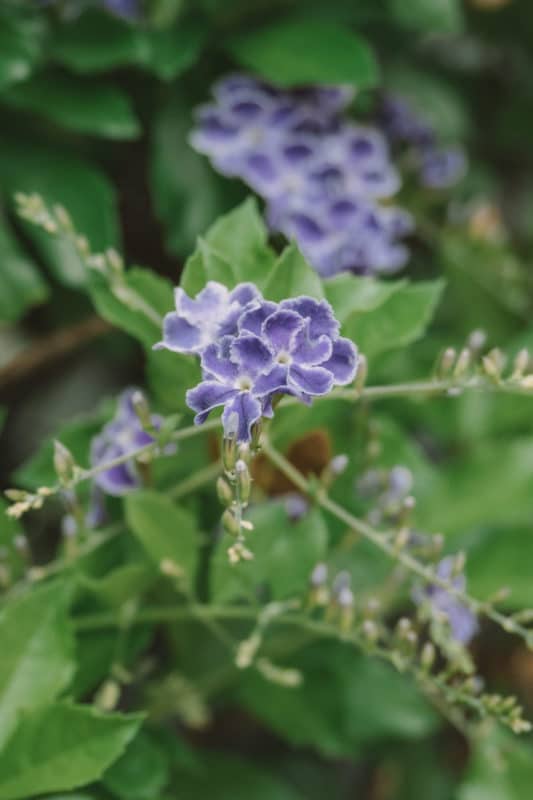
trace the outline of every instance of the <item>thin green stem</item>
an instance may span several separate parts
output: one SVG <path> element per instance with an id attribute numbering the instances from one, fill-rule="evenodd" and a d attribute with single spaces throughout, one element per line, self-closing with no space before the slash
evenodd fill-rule
<path id="1" fill-rule="evenodd" d="M 371 542 L 391 559 L 422 579 L 427 585 L 437 585 L 466 605 L 476 614 L 483 614 L 502 627 L 505 631 L 522 636 L 529 646 L 532 639 L 531 632 L 512 619 L 500 613 L 490 605 L 471 597 L 451 582 L 443 579 L 432 569 L 425 566 L 403 549 L 399 547 L 386 535 L 372 528 L 369 524 L 353 515 L 329 497 L 325 491 L 317 491 L 301 473 L 278 451 L 268 441 L 264 441 L 262 449 L 267 458 L 298 488 L 325 510 Z"/>

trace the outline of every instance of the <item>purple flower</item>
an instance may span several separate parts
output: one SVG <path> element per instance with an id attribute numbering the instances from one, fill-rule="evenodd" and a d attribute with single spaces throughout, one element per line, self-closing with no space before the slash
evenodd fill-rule
<path id="1" fill-rule="evenodd" d="M 39 0 L 39 3 L 44 6 L 59 6 L 61 13 L 66 18 L 75 18 L 86 9 L 93 7 L 100 7 L 105 9 L 115 16 L 131 20 L 137 19 L 141 16 L 142 8 L 142 0 L 65 0 Z"/>
<path id="2" fill-rule="evenodd" d="M 467 645 L 478 631 L 478 622 L 473 612 L 445 589 L 439 586 L 431 585 L 422 592 L 415 595 L 415 602 L 420 602 L 428 600 L 432 608 L 446 617 L 450 626 L 452 637 L 461 644 Z M 437 576 L 443 580 L 451 582 L 452 587 L 463 592 L 466 587 L 466 578 L 463 574 L 453 577 L 454 558 L 450 556 L 439 561 L 436 572 Z"/>
<path id="3" fill-rule="evenodd" d="M 354 379 L 358 362 L 357 349 L 351 341 L 339 336 L 339 324 L 335 319 L 330 305 L 325 301 L 303 296 L 278 303 L 258 299 L 244 308 L 238 320 L 236 335 L 225 335 L 218 341 L 210 344 L 200 353 L 204 380 L 186 394 L 187 405 L 196 412 L 195 423 L 202 424 L 214 408 L 224 406 L 222 418 L 226 436 L 236 436 L 238 441 L 250 441 L 252 426 L 263 416 L 271 417 L 273 413 L 272 399 L 279 394 L 292 395 L 309 404 L 313 396 L 325 395 L 336 385 L 345 385 Z"/>
<path id="4" fill-rule="evenodd" d="M 105 425 L 101 432 L 92 439 L 91 446 L 90 459 L 92 467 L 96 467 L 109 461 L 125 456 L 143 446 L 149 444 L 155 440 L 142 427 L 132 403 L 132 396 L 136 390 L 131 388 L 124 391 L 119 397 L 115 417 Z M 112 496 L 121 496 L 141 485 L 134 459 L 131 459 L 95 475 L 94 482 L 105 493 Z M 154 428 L 158 429 L 162 421 L 160 417 L 153 414 L 151 418 Z"/>
<path id="5" fill-rule="evenodd" d="M 427 121 L 411 107 L 407 100 L 399 96 L 385 95 L 382 101 L 378 116 L 384 131 L 392 142 L 408 146 L 414 153 L 420 182 L 424 187 L 436 189 L 448 188 L 458 182 L 465 173 L 467 164 L 464 152 L 459 147 L 442 148 L 438 145 L 435 132 Z"/>
<path id="6" fill-rule="evenodd" d="M 412 222 L 405 224 L 407 213 L 397 210 L 396 220 L 389 210 L 380 206 L 378 201 L 392 197 L 399 190 L 400 178 L 390 160 L 386 138 L 375 128 L 357 125 L 340 118 L 353 93 L 343 87 L 311 87 L 294 90 L 281 90 L 244 75 L 233 75 L 216 84 L 213 91 L 215 102 L 198 109 L 196 127 L 191 136 L 192 147 L 208 156 L 217 170 L 227 175 L 239 177 L 265 199 L 267 220 L 272 229 L 296 240 L 309 262 L 325 277 L 348 269 L 361 275 L 400 270 L 407 260 L 408 250 L 398 241 L 412 230 Z"/>
<path id="7" fill-rule="evenodd" d="M 235 334 L 237 321 L 244 308 L 260 295 L 254 284 L 244 283 L 240 284 L 231 292 L 220 283 L 209 281 L 206 286 L 193 300 L 180 288 L 175 288 L 175 299 L 176 311 L 165 315 L 163 326 L 163 340 L 155 345 L 153 349 L 167 349 L 180 353 L 200 353 L 206 346 L 224 336 Z"/>

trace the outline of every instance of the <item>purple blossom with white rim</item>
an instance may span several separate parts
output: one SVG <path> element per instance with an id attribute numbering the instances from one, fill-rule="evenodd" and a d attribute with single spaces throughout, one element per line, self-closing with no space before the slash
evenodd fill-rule
<path id="1" fill-rule="evenodd" d="M 97 467 L 115 459 L 123 457 L 133 453 L 140 448 L 154 442 L 153 437 L 143 429 L 132 403 L 132 398 L 137 389 L 129 388 L 122 393 L 118 399 L 116 412 L 114 418 L 103 427 L 102 431 L 93 438 L 91 444 L 90 457 L 91 467 Z M 141 483 L 135 463 L 133 458 L 122 463 L 97 473 L 94 477 L 94 483 L 106 494 L 113 496 L 121 496 L 139 487 Z M 151 420 L 155 429 L 159 429 L 162 423 L 162 418 L 157 415 L 152 415 Z"/>
<path id="2" fill-rule="evenodd" d="M 353 95 L 344 87 L 311 87 L 294 90 L 278 89 L 244 75 L 233 75 L 219 82 L 214 89 L 215 102 L 200 108 L 197 114 L 197 125 L 191 136 L 191 143 L 195 149 L 209 156 L 215 168 L 224 174 L 241 178 L 265 199 L 267 220 L 273 230 L 295 240 L 308 260 L 322 276 L 327 277 L 346 270 L 361 274 L 388 273 L 403 268 L 409 251 L 398 241 L 412 230 L 412 220 L 406 215 L 383 214 L 379 201 L 391 198 L 400 188 L 400 178 L 390 159 L 387 140 L 378 129 L 349 122 L 340 116 Z"/>
<path id="3" fill-rule="evenodd" d="M 445 589 L 436 585 L 430 585 L 424 590 L 415 593 L 414 598 L 417 604 L 427 600 L 435 611 L 445 615 L 449 624 L 453 639 L 463 645 L 467 646 L 479 629 L 478 621 L 474 613 L 463 603 Z M 437 566 L 436 573 L 440 579 L 450 582 L 453 587 L 460 591 L 465 591 L 466 581 L 464 574 L 454 575 L 454 556 L 448 556 L 441 560 Z"/>
<path id="4" fill-rule="evenodd" d="M 235 334 L 237 327 L 237 322 L 244 308 L 261 297 L 256 287 L 250 283 L 241 283 L 231 291 L 218 282 L 209 281 L 204 289 L 194 298 L 190 298 L 184 290 L 179 287 L 175 289 L 175 302 L 176 310 L 165 315 L 163 323 L 163 340 L 155 345 L 154 349 L 167 349 L 175 352 L 189 354 L 199 354 L 210 344 L 225 336 Z"/>
<path id="5" fill-rule="evenodd" d="M 452 186 L 460 180 L 465 174 L 467 165 L 465 156 L 463 151 L 458 148 L 443 148 L 441 149 L 431 149 L 426 151 L 421 154 L 419 170 L 420 181 L 422 185 L 428 188 L 439 189 L 443 189 Z"/>
<path id="6" fill-rule="evenodd" d="M 331 306 L 324 300 L 303 296 L 278 303 L 264 300 L 253 302 L 243 310 L 238 321 L 236 336 L 227 335 L 207 346 L 201 355 L 203 378 L 200 384 L 187 392 L 186 399 L 190 408 L 196 412 L 195 422 L 202 425 L 211 411 L 220 406 L 224 407 L 222 418 L 226 436 L 234 436 L 242 443 L 250 440 L 252 427 L 262 416 L 271 417 L 273 413 L 272 403 L 275 396 L 282 394 L 292 395 L 308 404 L 314 396 L 326 395 L 336 385 L 345 385 L 354 379 L 358 363 L 357 349 L 351 341 L 339 336 L 339 323 L 335 320 Z"/>

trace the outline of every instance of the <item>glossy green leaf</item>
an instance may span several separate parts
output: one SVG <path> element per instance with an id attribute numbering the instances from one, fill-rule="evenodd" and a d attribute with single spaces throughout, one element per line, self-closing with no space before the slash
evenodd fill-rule
<path id="1" fill-rule="evenodd" d="M 156 739 L 141 731 L 134 739 L 122 757 L 111 766 L 104 775 L 103 782 L 105 786 L 113 795 L 121 800 L 153 800 L 158 797 L 168 782 L 170 775 L 170 768 L 168 756 L 162 747 L 157 743 Z"/>
<path id="2" fill-rule="evenodd" d="M 0 181 L 5 192 L 12 198 L 16 192 L 40 193 L 48 205 L 60 204 L 67 208 L 76 228 L 87 237 L 94 251 L 101 251 L 110 246 L 117 246 L 119 241 L 115 194 L 112 186 L 107 178 L 97 167 L 61 149 L 54 149 L 34 144 L 30 148 L 24 142 L 4 141 L 0 150 Z M 37 228 L 29 223 L 23 223 L 26 232 L 57 279 L 68 286 L 79 287 L 87 282 L 87 271 L 72 245 Z"/>
<path id="3" fill-rule="evenodd" d="M 405 285 L 391 295 L 386 301 L 376 308 L 365 313 L 355 312 L 348 317 L 342 331 L 357 344 L 360 350 L 370 360 L 382 352 L 406 346 L 423 335 L 431 321 L 445 284 L 442 280 L 436 280 Z"/>
<path id="4" fill-rule="evenodd" d="M 38 269 L 29 256 L 24 253 L 8 228 L 0 212 L 0 282 L 1 286 L 0 299 L 0 321 L 15 321 L 31 306 L 41 303 L 46 299 L 48 292 L 46 283 Z"/>
<path id="5" fill-rule="evenodd" d="M 201 370 L 198 357 L 188 356 L 164 350 L 148 350 L 146 354 L 146 377 L 151 395 L 157 403 L 158 408 L 169 413 L 184 412 L 191 413 L 185 402 L 186 391 L 201 381 Z"/>
<path id="6" fill-rule="evenodd" d="M 54 583 L 42 587 L 4 606 L 0 618 L 0 638 L 2 642 L 2 657 L 0 661 L 0 746 L 7 740 L 16 724 L 22 711 L 31 711 L 51 701 L 69 682 L 75 669 L 73 633 L 67 619 L 67 609 L 70 596 L 70 589 L 62 583 Z"/>
<path id="7" fill-rule="evenodd" d="M 401 0 L 388 0 L 389 13 L 395 22 L 415 31 L 454 34 L 461 33 L 464 27 L 464 20 L 460 0 L 410 0 L 407 4 Z"/>
<path id="8" fill-rule="evenodd" d="M 141 130 L 128 97 L 123 91 L 109 83 L 97 83 L 72 77 L 59 73 L 41 73 L 27 81 L 17 84 L 15 88 L 3 95 L 3 101 L 13 108 L 32 112 L 51 120 L 61 126 L 82 133 L 91 134 L 111 139 L 127 139 L 136 138 Z"/>
<path id="9" fill-rule="evenodd" d="M 140 341 L 148 350 L 162 338 L 162 319 L 165 313 L 172 310 L 174 306 L 172 287 L 168 280 L 149 270 L 133 267 L 124 273 L 124 286 L 117 291 L 113 290 L 106 279 L 98 273 L 92 273 L 88 287 L 91 297 L 98 312 L 102 317 Z M 143 306 L 149 306 L 152 310 L 147 313 Z M 161 322 L 157 322 L 157 314 L 161 318 Z"/>
<path id="10" fill-rule="evenodd" d="M 155 116 L 152 127 L 150 169 L 150 180 L 156 212 L 164 228 L 166 245 L 170 251 L 182 257 L 192 252 L 198 236 L 204 233 L 220 212 L 228 207 L 230 187 L 227 181 L 222 181 L 211 168 L 206 158 L 199 155 L 189 145 L 188 138 L 193 125 L 190 108 L 174 96 L 171 102 L 161 108 Z"/>
<path id="11" fill-rule="evenodd" d="M 456 796 L 458 800 L 525 800 L 529 795 L 533 778 L 533 762 L 531 756 L 531 750 L 527 743 L 501 731 L 493 730 L 489 737 L 483 737 L 478 743 Z"/>
<path id="12" fill-rule="evenodd" d="M 321 300 L 324 296 L 324 292 L 321 281 L 314 269 L 312 268 L 294 243 L 286 247 L 272 268 L 265 282 L 263 290 L 265 298 L 276 302 L 300 295 L 307 295 Z"/>
<path id="13" fill-rule="evenodd" d="M 238 570 L 228 562 L 227 549 L 231 543 L 229 539 L 222 539 L 219 543 L 212 563 L 211 588 L 213 599 L 222 603 L 241 597 L 252 587 L 267 584 L 275 598 L 284 598 L 301 595 L 305 591 L 310 574 L 315 564 L 325 558 L 328 540 L 328 528 L 320 510 L 313 509 L 297 523 L 290 522 L 283 502 L 270 502 L 252 508 L 247 516 L 254 525 L 254 530 L 250 535 L 249 547 L 254 551 L 254 560 L 240 564 Z"/>
<path id="14" fill-rule="evenodd" d="M 191 586 L 194 580 L 198 556 L 199 534 L 195 520 L 191 513 L 173 503 L 169 497 L 150 490 L 144 490 L 128 495 L 125 502 L 126 520 L 131 531 L 140 542 L 149 556 L 159 568 L 162 560 L 170 560 L 181 569 Z"/>
<path id="15" fill-rule="evenodd" d="M 98 779 L 102 774 L 124 751 L 137 732 L 142 718 L 138 715 L 104 714 L 91 707 L 58 703 L 28 715 L 24 718 L 0 754 L 0 800 L 21 800 L 48 792 L 72 789 L 83 786 Z"/>
<path id="16" fill-rule="evenodd" d="M 358 751 L 381 740 L 398 738 L 416 740 L 427 736 L 435 728 L 436 716 L 409 679 L 383 663 L 356 652 L 344 644 L 323 642 L 287 659 L 287 664 L 300 669 L 306 678 L 299 687 L 288 689 L 263 680 L 258 674 L 246 673 L 237 692 L 239 699 L 256 716 L 286 740 L 297 747 L 312 747 L 325 756 L 354 758 Z"/>
<path id="17" fill-rule="evenodd" d="M 381 281 L 372 277 L 361 277 L 352 275 L 348 273 L 343 273 L 329 280 L 325 284 L 326 297 L 333 307 L 336 317 L 342 324 L 353 312 L 367 312 L 372 311 L 382 305 L 394 294 L 406 285 L 406 280 L 392 281 Z"/>
<path id="18" fill-rule="evenodd" d="M 298 21 L 281 22 L 268 27 L 249 32 L 237 39 L 231 40 L 228 45 L 229 51 L 240 64 L 281 87 L 311 83 L 352 84 L 360 88 L 375 86 L 378 80 L 378 68 L 372 49 L 363 38 L 343 26 L 324 20 L 303 19 Z"/>
<path id="19" fill-rule="evenodd" d="M 26 79 L 38 63 L 41 58 L 46 31 L 46 24 L 41 15 L 35 13 L 30 9 L 16 11 L 8 8 L 6 3 L 6 8 L 0 10 L 0 89 Z"/>
<path id="20" fill-rule="evenodd" d="M 133 65 L 151 70 L 161 79 L 168 80 L 174 78 L 194 63 L 199 55 L 205 39 L 205 29 L 194 20 L 180 20 L 178 24 L 164 29 L 142 29 L 112 16 L 94 11 L 57 28 L 52 45 L 53 56 L 56 61 L 79 73 L 96 73 L 123 66 Z"/>
<path id="21" fill-rule="evenodd" d="M 205 235 L 206 242 L 230 264 L 238 282 L 253 282 L 261 288 L 267 278 L 275 260 L 275 255 L 273 251 L 268 245 L 268 231 L 262 217 L 259 212 L 256 199 L 249 196 L 241 205 L 219 218 L 211 227 Z"/>

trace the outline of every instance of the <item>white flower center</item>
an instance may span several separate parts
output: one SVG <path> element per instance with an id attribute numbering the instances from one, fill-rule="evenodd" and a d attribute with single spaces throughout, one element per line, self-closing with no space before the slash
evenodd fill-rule
<path id="1" fill-rule="evenodd" d="M 277 363 L 281 364 L 286 365 L 290 364 L 292 360 L 290 354 L 285 351 L 280 351 L 277 355 L 276 359 Z"/>
<path id="2" fill-rule="evenodd" d="M 241 391 L 249 391 L 252 387 L 252 380 L 246 376 L 242 376 L 237 381 L 236 387 Z"/>

